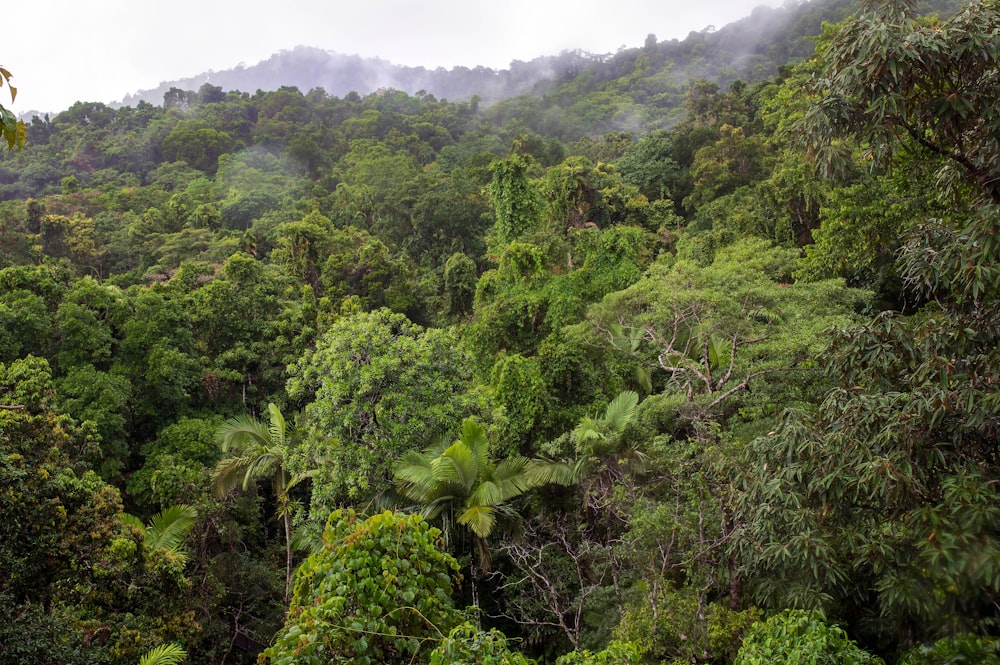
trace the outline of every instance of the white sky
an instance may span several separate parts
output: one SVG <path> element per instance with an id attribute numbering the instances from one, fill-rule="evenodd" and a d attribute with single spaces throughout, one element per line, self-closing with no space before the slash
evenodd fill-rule
<path id="1" fill-rule="evenodd" d="M 379 57 L 397 64 L 428 67 L 464 65 L 506 68 L 512 59 L 525 60 L 577 48 L 594 53 L 615 52 L 622 46 L 641 46 L 647 34 L 654 33 L 659 40 L 679 38 L 712 25 L 719 27 L 749 14 L 755 5 L 777 5 L 781 0 L 499 0 L 281 0 L 277 2 L 204 0 L 51 0 L 39 8 L 40 21 L 23 22 L 6 30 L 0 52 L 0 64 L 12 72 L 19 95 L 12 106 L 6 90 L 0 92 L 0 102 L 18 114 L 28 111 L 59 112 L 77 101 L 113 102 L 139 90 L 155 88 L 162 82 L 231 68 L 241 63 L 252 65 L 280 51 L 300 45 L 367 57 Z"/>

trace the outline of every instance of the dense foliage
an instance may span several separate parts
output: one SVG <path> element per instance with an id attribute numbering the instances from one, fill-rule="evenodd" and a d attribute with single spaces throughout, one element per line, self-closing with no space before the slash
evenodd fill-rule
<path id="1" fill-rule="evenodd" d="M 743 23 L 598 59 L 563 53 L 558 74 L 526 94 L 490 104 L 388 90 L 332 95 L 320 89 L 165 91 L 162 106 L 84 103 L 27 124 L 27 144 L 0 160 L 0 661 L 105 665 L 185 659 L 190 663 L 524 663 L 996 662 L 1000 611 L 1000 289 L 999 252 L 1000 7 L 996 0 L 926 8 L 901 0 L 867 0 L 854 17 L 842 2 L 806 4 L 756 12 Z"/>

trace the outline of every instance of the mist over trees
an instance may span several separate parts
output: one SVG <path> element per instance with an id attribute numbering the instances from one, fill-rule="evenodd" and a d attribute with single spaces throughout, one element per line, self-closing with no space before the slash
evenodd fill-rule
<path id="1" fill-rule="evenodd" d="M 198 80 L 117 106 L 81 101 L 56 116 L 30 119 L 24 145 L 0 160 L 0 663 L 518 663 L 992 663 L 1000 659 L 1000 464 L 1000 282 L 996 276 L 1000 131 L 1000 7 L 995 0 L 929 8 L 898 0 L 867 0 L 860 8 L 837 2 L 792 4 L 713 30 L 600 57 L 571 52 L 499 71 L 410 72 L 302 48 L 274 57 L 251 89 Z M 357 82 L 388 74 L 372 90 L 327 88 L 287 73 L 292 61 Z"/>

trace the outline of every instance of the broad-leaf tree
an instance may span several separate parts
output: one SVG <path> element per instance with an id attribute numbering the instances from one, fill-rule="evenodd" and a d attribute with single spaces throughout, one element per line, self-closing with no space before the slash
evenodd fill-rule
<path id="1" fill-rule="evenodd" d="M 911 315 L 885 311 L 861 325 L 837 329 L 825 366 L 838 383 L 816 410 L 789 414 L 782 425 L 747 448 L 739 498 L 744 518 L 741 553 L 757 599 L 770 604 L 822 610 L 863 627 L 873 639 L 889 637 L 908 641 L 995 627 L 1000 599 L 1000 466 L 995 455 L 1000 437 L 1000 292 L 998 225 L 1000 220 L 1000 153 L 997 149 L 1000 89 L 1000 6 L 995 2 L 972 3 L 948 21 L 927 24 L 914 18 L 906 2 L 866 3 L 861 15 L 830 37 L 822 95 L 808 116 L 819 160 L 839 153 L 838 135 L 865 146 L 880 160 L 908 152 L 895 166 L 916 179 L 932 167 L 937 177 L 922 180 L 952 205 L 914 223 L 905 235 L 898 264 L 908 301 L 919 308 Z"/>

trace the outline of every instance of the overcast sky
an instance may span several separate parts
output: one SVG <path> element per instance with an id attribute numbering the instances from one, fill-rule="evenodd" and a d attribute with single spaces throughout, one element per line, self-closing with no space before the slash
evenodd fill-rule
<path id="1" fill-rule="evenodd" d="M 471 0 L 298 0 L 223 2 L 216 0 L 53 0 L 42 6 L 39 21 L 21 21 L 5 30 L 0 63 L 12 72 L 19 96 L 12 106 L 4 93 L 0 102 L 18 113 L 33 110 L 57 112 L 80 100 L 110 103 L 138 90 L 155 88 L 162 82 L 259 62 L 279 51 L 302 45 L 348 54 L 382 58 L 397 64 L 452 67 L 456 65 L 506 68 L 512 60 L 525 60 L 577 48 L 597 54 L 641 45 L 649 32 L 661 40 L 680 38 L 711 25 L 718 27 L 749 14 L 756 5 L 779 5 L 780 0 Z"/>

